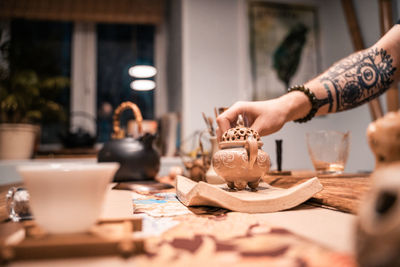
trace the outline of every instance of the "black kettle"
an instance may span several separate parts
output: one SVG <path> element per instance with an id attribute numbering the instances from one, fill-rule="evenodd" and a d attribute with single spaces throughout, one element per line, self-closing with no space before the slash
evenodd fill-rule
<path id="1" fill-rule="evenodd" d="M 158 173 L 160 168 L 160 156 L 158 152 L 153 146 L 155 135 L 147 133 L 143 135 L 142 124 L 142 116 L 140 110 L 135 103 L 129 102 L 124 102 L 115 110 L 113 118 L 113 131 L 112 138 L 109 142 L 105 143 L 103 147 L 98 154 L 98 162 L 120 162 L 120 167 L 114 177 L 114 182 L 154 181 L 155 177 Z M 140 137 L 136 139 L 132 137 L 126 137 L 124 130 L 120 128 L 120 115 L 124 110 L 130 108 L 132 110 L 135 116 Z"/>

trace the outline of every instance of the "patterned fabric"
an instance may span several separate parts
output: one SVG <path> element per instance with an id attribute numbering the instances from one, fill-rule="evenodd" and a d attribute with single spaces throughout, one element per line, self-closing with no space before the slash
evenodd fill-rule
<path id="1" fill-rule="evenodd" d="M 312 242 L 278 226 L 272 226 L 261 220 L 255 215 L 231 212 L 226 214 L 214 215 L 205 215 L 199 216 L 187 215 L 173 218 L 180 224 L 158 237 L 146 239 L 146 253 L 134 258 L 135 266 L 198 266 L 202 267 L 213 266 L 296 266 L 319 267 L 323 266 L 338 267 L 356 267 L 357 265 L 353 256 L 348 254 L 331 250 Z"/>
<path id="2" fill-rule="evenodd" d="M 296 266 L 319 267 L 323 266 L 338 267 L 358 267 L 354 255 L 329 249 L 320 244 L 313 242 L 277 225 L 272 225 L 260 215 L 234 212 L 219 208 L 201 206 L 188 208 L 178 201 L 175 194 L 172 190 L 163 190 L 163 192 L 144 193 L 134 192 L 132 194 L 136 214 L 144 213 L 148 221 L 144 220 L 143 232 L 147 232 L 146 237 L 145 253 L 134 257 L 133 261 L 136 266 L 183 266 L 197 266 L 201 267 L 222 266 Z"/>

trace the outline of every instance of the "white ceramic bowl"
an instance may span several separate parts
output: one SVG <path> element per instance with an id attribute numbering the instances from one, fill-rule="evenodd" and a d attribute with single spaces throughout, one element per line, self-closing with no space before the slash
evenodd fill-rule
<path id="1" fill-rule="evenodd" d="M 119 166 L 119 163 L 58 163 L 54 164 L 36 164 L 32 165 L 18 166 L 17 170 L 23 179 L 25 185 L 30 195 L 30 199 L 29 204 L 36 222 L 40 226 L 46 231 L 50 233 L 68 233 L 85 232 L 95 223 L 101 212 L 104 198 L 108 184 L 112 181 L 113 177 Z"/>

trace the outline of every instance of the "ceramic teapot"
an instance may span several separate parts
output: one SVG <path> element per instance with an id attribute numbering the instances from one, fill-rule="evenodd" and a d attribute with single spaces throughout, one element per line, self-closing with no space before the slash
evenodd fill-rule
<path id="1" fill-rule="evenodd" d="M 247 184 L 252 190 L 257 188 L 262 177 L 269 169 L 270 165 L 270 159 L 267 153 L 262 150 L 261 148 L 263 144 L 258 133 L 254 130 L 244 126 L 243 119 L 239 117 L 236 127 L 227 130 L 223 135 L 219 146 L 220 150 L 215 153 L 212 160 L 215 172 L 226 181 L 229 188 L 242 190 L 246 188 Z"/>
<path id="2" fill-rule="evenodd" d="M 124 102 L 115 110 L 113 118 L 113 129 L 112 140 L 104 144 L 103 148 L 98 152 L 98 162 L 120 162 L 120 167 L 114 177 L 114 182 L 138 181 L 153 180 L 159 171 L 160 165 L 160 156 L 157 150 L 152 146 L 155 139 L 154 135 L 147 133 L 143 135 L 142 122 L 142 116 L 140 110 L 135 103 L 129 102 Z M 132 110 L 135 116 L 140 137 L 136 139 L 132 137 L 126 137 L 124 131 L 120 126 L 120 114 L 128 108 Z"/>

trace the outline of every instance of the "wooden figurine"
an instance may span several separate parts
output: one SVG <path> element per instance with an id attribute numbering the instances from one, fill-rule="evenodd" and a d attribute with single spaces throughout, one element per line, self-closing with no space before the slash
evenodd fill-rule
<path id="1" fill-rule="evenodd" d="M 400 161 L 400 112 L 389 112 L 383 117 L 378 119 L 370 124 L 367 130 L 367 134 L 368 140 L 370 147 L 374 154 L 376 163 L 375 168 L 383 166 L 391 162 Z"/>
<path id="2" fill-rule="evenodd" d="M 260 149 L 263 144 L 258 133 L 252 129 L 244 126 L 243 118 L 240 115 L 236 127 L 227 130 L 223 135 L 219 146 L 220 150 L 214 154 L 212 161 L 216 173 L 226 181 L 229 188 L 242 190 L 246 188 L 247 184 L 251 189 L 255 189 L 258 187 L 261 177 L 269 170 L 270 164 L 270 159 L 267 153 Z"/>
<path id="3" fill-rule="evenodd" d="M 365 195 L 364 200 L 361 204 L 358 214 L 357 225 L 356 251 L 358 263 L 362 266 L 376 267 L 389 266 L 400 266 L 400 205 L 399 201 L 400 197 L 400 161 L 394 163 L 386 164 L 376 169 L 372 175 L 372 187 L 369 193 Z"/>

